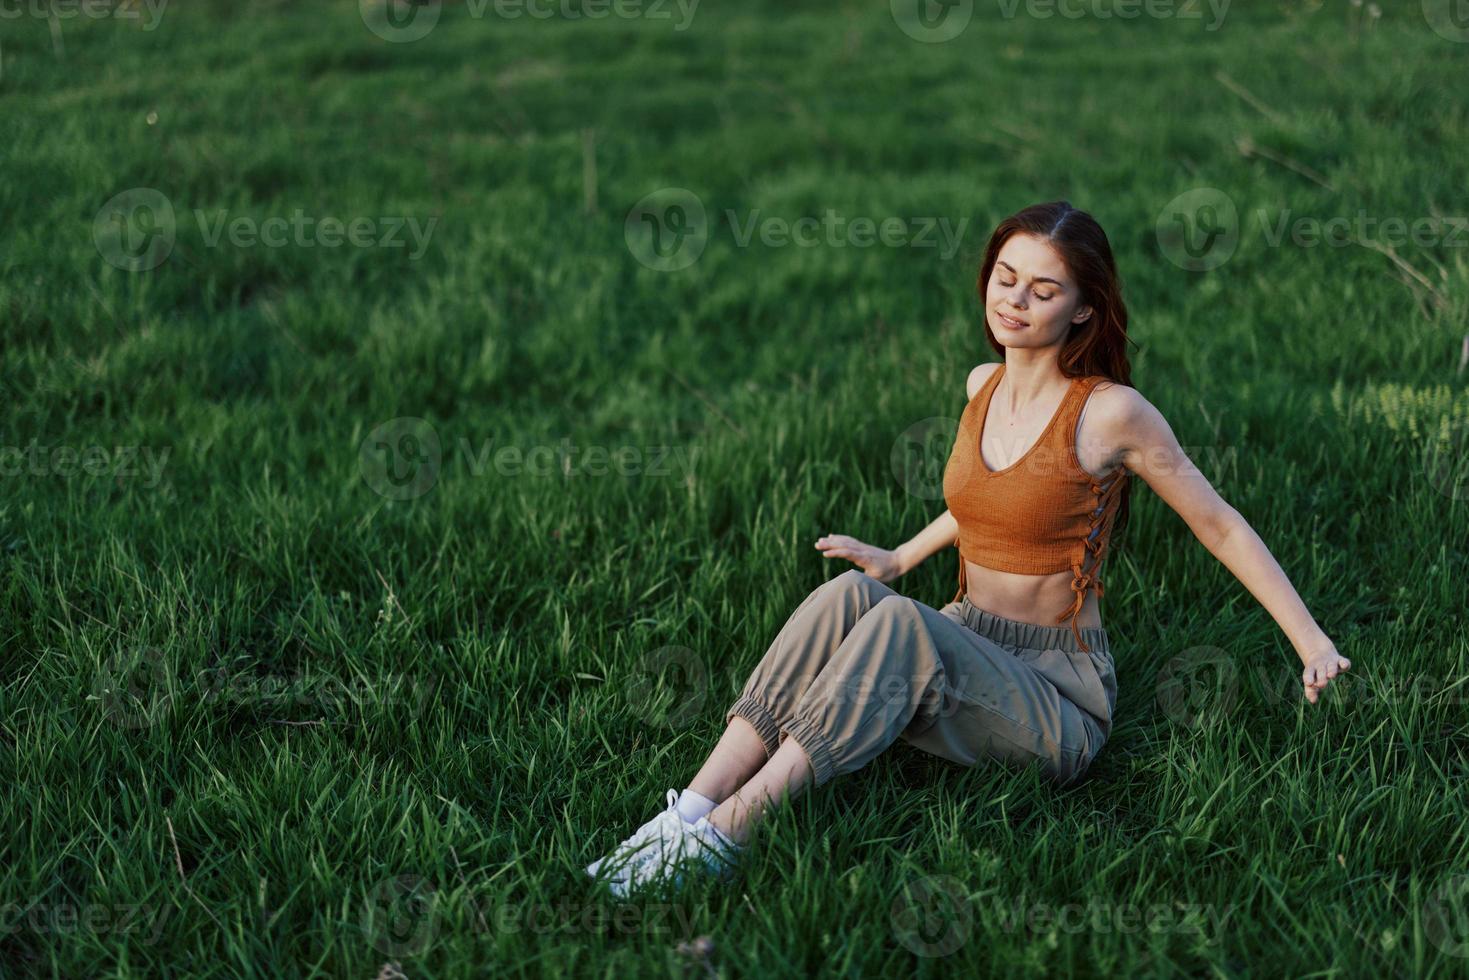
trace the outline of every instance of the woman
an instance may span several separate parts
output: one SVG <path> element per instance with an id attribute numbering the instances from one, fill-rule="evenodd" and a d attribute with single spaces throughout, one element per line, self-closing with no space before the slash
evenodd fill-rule
<path id="1" fill-rule="evenodd" d="M 588 870 L 621 895 L 661 879 L 677 881 L 689 866 L 722 873 L 731 869 L 760 814 L 806 787 L 858 769 L 898 738 L 959 764 L 1038 764 L 1059 784 L 1071 783 L 1084 772 L 1109 736 L 1117 689 L 1111 649 L 1099 614 L 1100 568 L 1112 533 L 1125 524 L 1132 476 L 1138 476 L 1182 517 L 1198 539 L 1271 614 L 1303 661 L 1303 694 L 1310 703 L 1349 663 L 1321 630 L 1257 534 L 1188 461 L 1163 416 L 1132 386 L 1125 348 L 1127 319 L 1109 242 L 1094 218 L 1063 201 L 1029 207 L 1001 222 L 987 245 L 977 282 L 984 304 L 987 340 L 1004 361 L 979 365 L 969 374 L 966 406 L 943 480 L 947 510 L 920 533 L 892 551 L 835 533 L 816 540 L 818 550 L 857 566 L 814 590 L 792 614 L 726 715 L 727 729 L 686 790 L 667 794 L 667 807 Z M 958 545 L 959 592 L 941 611 L 902 596 L 886 584 L 953 543 Z"/>

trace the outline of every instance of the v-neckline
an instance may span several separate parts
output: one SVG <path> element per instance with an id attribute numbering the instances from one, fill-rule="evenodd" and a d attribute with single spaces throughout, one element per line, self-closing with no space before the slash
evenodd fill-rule
<path id="1" fill-rule="evenodd" d="M 979 431 L 976 447 L 979 465 L 985 476 L 1000 476 L 1013 470 L 1028 459 L 1048 437 L 1056 425 L 1075 388 L 1077 379 L 1071 377 L 1066 391 L 1045 428 L 1026 452 L 1009 465 L 999 470 L 991 470 L 983 455 L 983 440 L 986 430 L 988 412 L 1002 375 L 1006 366 L 1002 363 L 994 373 L 988 386 L 989 392 L 980 410 L 979 421 Z"/>

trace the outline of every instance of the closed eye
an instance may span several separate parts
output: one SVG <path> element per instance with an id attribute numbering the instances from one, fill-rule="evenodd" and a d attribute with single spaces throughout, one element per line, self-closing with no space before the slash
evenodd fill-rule
<path id="1" fill-rule="evenodd" d="M 1033 294 L 1038 300 L 1045 301 L 1051 299 L 1055 294 L 1043 293 L 1032 289 Z M 1002 276 L 999 280 L 1001 285 L 1007 288 L 1012 287 L 1017 283 L 1013 279 L 1006 281 Z"/>

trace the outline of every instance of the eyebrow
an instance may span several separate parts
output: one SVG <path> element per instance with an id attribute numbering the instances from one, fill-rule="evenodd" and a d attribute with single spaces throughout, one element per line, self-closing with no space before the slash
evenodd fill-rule
<path id="1" fill-rule="evenodd" d="M 1039 282 L 1052 283 L 1059 288 L 1065 288 L 1063 283 L 1047 277 L 1038 277 L 1032 281 L 1039 283 Z M 1002 260 L 997 260 L 997 264 L 1002 266 L 1013 274 L 1019 276 L 1015 269 L 1007 263 Z"/>

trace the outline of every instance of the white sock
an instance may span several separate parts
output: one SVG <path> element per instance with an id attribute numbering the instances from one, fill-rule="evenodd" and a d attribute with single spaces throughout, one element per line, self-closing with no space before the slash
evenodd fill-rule
<path id="1" fill-rule="evenodd" d="M 687 823 L 692 824 L 713 811 L 719 805 L 689 788 L 685 788 L 681 793 L 676 803 L 676 808 L 681 818 Z"/>

